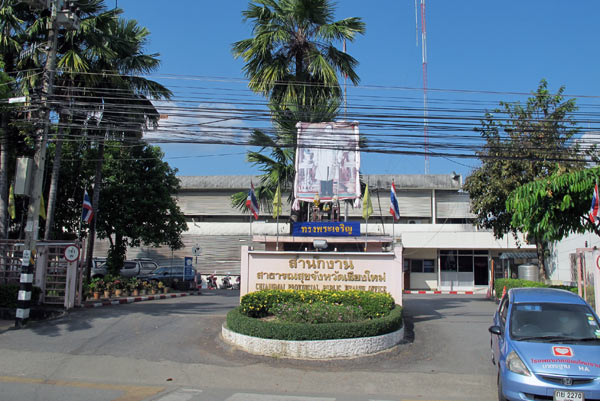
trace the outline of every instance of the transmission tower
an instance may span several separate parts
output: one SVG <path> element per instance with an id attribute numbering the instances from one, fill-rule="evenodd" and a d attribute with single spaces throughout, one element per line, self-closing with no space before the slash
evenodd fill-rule
<path id="1" fill-rule="evenodd" d="M 427 133 L 428 123 L 427 80 L 427 44 L 426 21 L 426 7 L 425 0 L 420 0 L 421 30 L 422 63 L 423 85 L 423 100 L 424 106 L 423 111 L 424 123 L 423 127 L 424 137 L 424 153 L 425 162 L 424 173 L 429 175 L 428 137 Z M 418 33 L 419 29 L 418 22 L 418 14 L 419 8 L 417 2 L 419 0 L 415 0 L 415 17 L 417 37 L 417 47 L 418 45 Z"/>

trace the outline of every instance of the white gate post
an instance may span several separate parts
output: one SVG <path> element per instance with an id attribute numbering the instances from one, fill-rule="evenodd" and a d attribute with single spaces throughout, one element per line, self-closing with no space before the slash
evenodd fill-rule
<path id="1" fill-rule="evenodd" d="M 65 309 L 69 309 L 73 308 L 75 304 L 75 300 L 77 285 L 77 261 L 72 262 L 67 262 L 67 274 L 65 286 L 65 294 L 64 303 Z"/>

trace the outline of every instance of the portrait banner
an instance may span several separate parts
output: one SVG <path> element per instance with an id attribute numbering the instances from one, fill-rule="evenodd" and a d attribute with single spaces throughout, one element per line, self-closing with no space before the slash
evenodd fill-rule
<path id="1" fill-rule="evenodd" d="M 335 195 L 339 200 L 360 198 L 360 190 L 359 171 L 360 167 L 359 134 L 358 122 L 341 122 L 311 123 L 299 122 L 296 126 L 298 131 L 295 167 L 296 172 L 294 186 L 294 195 L 297 200 L 312 201 L 317 194 L 322 202 L 331 201 Z"/>

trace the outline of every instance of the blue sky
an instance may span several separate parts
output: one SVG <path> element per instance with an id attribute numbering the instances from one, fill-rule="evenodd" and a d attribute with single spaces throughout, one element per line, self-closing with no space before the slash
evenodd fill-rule
<path id="1" fill-rule="evenodd" d="M 440 102 L 445 108 L 461 110 L 476 108 L 468 116 L 479 117 L 502 101 L 525 101 L 528 93 L 534 91 L 542 78 L 547 79 L 552 92 L 562 85 L 587 110 L 598 105 L 598 50 L 600 3 L 591 1 L 537 0 L 498 2 L 475 0 L 428 0 L 427 8 L 428 87 L 434 89 L 429 92 L 430 103 Z M 151 31 L 147 52 L 158 52 L 163 63 L 154 78 L 172 89 L 176 93 L 175 103 L 180 107 L 187 101 L 190 108 L 235 110 L 241 100 L 257 103 L 263 101 L 245 88 L 242 71 L 243 62 L 231 56 L 231 43 L 251 36 L 251 26 L 241 20 L 241 12 L 249 5 L 246 0 L 209 1 L 187 0 L 117 0 L 126 18 L 134 19 Z M 416 46 L 414 1 L 372 1 L 344 0 L 337 2 L 336 19 L 361 16 L 367 27 L 366 34 L 347 46 L 349 51 L 360 63 L 357 71 L 361 79 L 361 87 L 349 90 L 349 104 L 376 105 L 392 102 L 422 107 L 422 75 L 421 48 Z M 183 175 L 253 174 L 259 171 L 244 160 L 245 146 L 160 144 L 166 154 L 165 159 Z M 361 172 L 369 174 L 423 174 L 425 165 L 423 156 L 362 154 Z M 467 176 L 478 163 L 476 159 L 429 156 L 429 169 L 431 174 L 445 174 L 455 171 Z M 229 121 L 230 131 L 235 134 L 245 122 Z M 107 5 L 114 6 L 114 0 L 106 0 Z"/>

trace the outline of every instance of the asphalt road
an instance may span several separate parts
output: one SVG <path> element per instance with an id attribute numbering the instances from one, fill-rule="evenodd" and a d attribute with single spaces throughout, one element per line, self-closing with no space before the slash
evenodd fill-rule
<path id="1" fill-rule="evenodd" d="M 224 343 L 219 335 L 226 312 L 239 303 L 238 291 L 204 291 L 203 295 L 75 311 L 60 319 L 30 325 L 28 329 L 4 331 L 0 336 L 0 400 L 89 400 L 93 401 L 110 400 L 124 401 L 149 400 L 174 401 L 280 401 L 360 400 L 395 401 L 405 400 L 484 401 L 496 399 L 495 370 L 490 361 L 488 328 L 496 305 L 481 296 L 406 295 L 404 299 L 406 326 L 405 341 L 393 349 L 374 356 L 356 359 L 318 362 L 268 358 L 248 355 Z"/>

